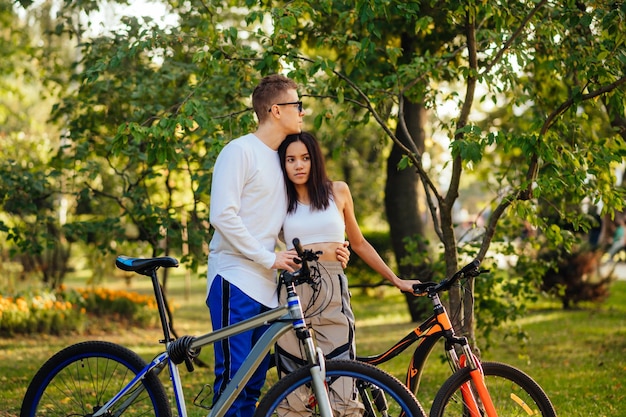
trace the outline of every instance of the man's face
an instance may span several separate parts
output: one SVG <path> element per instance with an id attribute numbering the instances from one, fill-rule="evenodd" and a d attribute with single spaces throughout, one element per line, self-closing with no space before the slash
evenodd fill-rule
<path id="1" fill-rule="evenodd" d="M 275 117 L 277 117 L 285 132 L 285 135 L 292 134 L 296 134 L 301 133 L 304 113 L 297 91 L 293 89 L 286 92 L 277 103 L 273 103 L 269 111 L 273 113 Z"/>

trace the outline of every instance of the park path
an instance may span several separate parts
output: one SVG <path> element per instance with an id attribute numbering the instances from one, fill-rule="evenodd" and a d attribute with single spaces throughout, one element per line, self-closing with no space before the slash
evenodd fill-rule
<path id="1" fill-rule="evenodd" d="M 601 272 L 601 276 L 605 276 L 614 266 L 614 273 L 618 280 L 626 280 L 626 263 L 622 262 L 619 262 L 614 264 L 608 263 L 603 264 L 600 268 Z"/>

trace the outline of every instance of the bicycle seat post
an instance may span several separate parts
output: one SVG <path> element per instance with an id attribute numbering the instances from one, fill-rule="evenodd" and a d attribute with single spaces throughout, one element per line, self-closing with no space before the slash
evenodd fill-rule
<path id="1" fill-rule="evenodd" d="M 164 297 L 162 289 L 159 281 L 157 276 L 157 272 L 158 266 L 150 270 L 150 275 L 157 305 L 164 338 L 164 339 L 159 342 L 167 345 L 173 340 L 170 335 L 169 325 L 167 317 Z"/>

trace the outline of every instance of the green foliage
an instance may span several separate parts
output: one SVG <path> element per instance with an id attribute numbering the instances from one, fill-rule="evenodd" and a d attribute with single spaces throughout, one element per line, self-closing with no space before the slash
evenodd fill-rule
<path id="1" fill-rule="evenodd" d="M 351 286 L 355 288 L 361 286 L 365 287 L 383 284 L 387 284 L 386 280 L 370 268 L 355 252 L 351 252 L 349 266 L 347 270 L 347 274 L 349 278 Z M 393 265 L 394 256 L 388 232 L 380 231 L 369 231 L 364 234 L 365 239 L 373 246 L 380 255 L 389 265 Z"/>
<path id="2" fill-rule="evenodd" d="M 535 227 L 548 241 L 571 249 L 575 243 L 574 231 L 589 229 L 590 221 L 582 207 L 602 203 L 605 214 L 623 208 L 624 192 L 615 187 L 615 167 L 622 163 L 626 150 L 622 133 L 624 113 L 625 5 L 606 0 L 583 6 L 569 1 L 522 3 L 498 2 L 419 1 L 357 2 L 326 0 L 319 2 L 294 1 L 282 3 L 221 1 L 168 2 L 169 11 L 180 18 L 175 26 L 164 28 L 150 20 L 126 17 L 117 31 L 89 36 L 78 15 L 94 13 L 100 5 L 91 1 L 66 3 L 55 20 L 43 9 L 42 30 L 57 42 L 80 39 L 75 57 L 51 40 L 38 50 L 48 94 L 59 94 L 51 119 L 65 132 L 46 155 L 28 168 L 30 189 L 63 198 L 68 207 L 65 223 L 40 222 L 38 245 L 44 247 L 67 239 L 83 242 L 93 250 L 112 250 L 130 242 L 147 243 L 155 255 L 190 246 L 184 260 L 199 268 L 206 261 L 204 245 L 211 235 L 207 221 L 212 167 L 218 152 L 229 140 L 256 128 L 249 99 L 257 80 L 267 73 L 284 72 L 299 82 L 311 114 L 307 117 L 321 136 L 333 161 L 334 178 L 363 185 L 356 194 L 358 216 L 367 217 L 380 206 L 383 176 L 380 169 L 403 121 L 424 136 L 424 149 L 406 148 L 400 167 L 417 170 L 427 195 L 432 223 L 433 251 L 443 250 L 446 273 L 450 273 L 466 252 L 486 257 L 493 241 L 495 247 L 516 237 L 522 220 Z M 492 216 L 493 223 L 477 247 L 459 247 L 452 220 L 453 210 L 469 201 Z M 26 242 L 28 218 L 2 219 L 0 230 L 11 231 L 13 242 Z M 496 281 L 505 311 L 509 297 L 526 294 L 521 281 L 513 280 L 510 285 Z M 418 104 L 428 111 L 429 121 L 414 121 L 405 104 Z M 438 265 L 438 256 L 420 256 L 416 261 Z M 482 294 L 477 299 L 487 305 L 498 304 Z M 36 201 L 27 193 L 24 210 Z M 45 216 L 54 219 L 55 206 Z M 10 178 L 7 167 L 0 176 Z M 45 236 L 43 228 L 56 232 Z"/>
<path id="3" fill-rule="evenodd" d="M 1 165 L 0 170 L 1 175 L 0 186 L 0 202 L 6 214 L 4 223 L 7 231 L 7 238 L 15 242 L 22 252 L 29 253 L 40 253 L 43 249 L 41 242 L 31 237 L 46 234 L 46 229 L 42 229 L 38 226 L 47 224 L 54 221 L 49 217 L 54 215 L 53 210 L 53 198 L 50 191 L 50 185 L 45 172 L 36 172 L 21 165 L 14 161 L 0 161 Z M 10 217 L 23 220 L 21 221 L 9 221 Z"/>
<path id="4" fill-rule="evenodd" d="M 528 276 L 512 276 L 498 267 L 496 263 L 487 261 L 483 266 L 491 272 L 480 276 L 476 280 L 476 285 L 474 294 L 476 306 L 476 324 L 478 331 L 485 343 L 485 347 L 489 346 L 494 332 L 504 324 L 528 315 L 527 307 L 537 300 L 538 295 L 537 286 Z"/>

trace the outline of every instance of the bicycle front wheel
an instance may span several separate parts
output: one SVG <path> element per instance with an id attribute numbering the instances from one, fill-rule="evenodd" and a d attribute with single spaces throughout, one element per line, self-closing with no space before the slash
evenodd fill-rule
<path id="1" fill-rule="evenodd" d="M 516 417 L 531 416 L 556 417 L 556 413 L 552 404 L 545 392 L 533 379 L 522 371 L 512 366 L 496 362 L 486 362 L 482 363 L 484 373 L 485 383 L 498 416 Z M 440 389 L 435 398 L 430 413 L 430 417 L 470 416 L 470 414 L 460 388 L 467 383 L 471 384 L 470 368 L 462 368 L 454 373 L 444 384 Z M 481 410 L 481 415 L 486 416 L 485 411 Z"/>
<path id="2" fill-rule="evenodd" d="M 423 409 L 410 391 L 398 379 L 378 368 L 362 362 L 346 360 L 328 360 L 326 364 L 325 384 L 328 390 L 334 415 L 347 416 L 365 416 L 370 417 L 390 415 L 420 417 L 425 416 Z M 257 408 L 255 417 L 284 416 L 320 416 L 312 386 L 312 378 L 309 366 L 298 369 L 284 377 L 265 394 Z"/>
<path id="3" fill-rule="evenodd" d="M 50 358 L 33 377 L 22 403 L 20 417 L 70 416 L 90 416 L 112 398 L 125 386 L 146 366 L 146 362 L 137 354 L 126 348 L 112 343 L 99 341 L 90 341 L 76 344 L 63 349 Z M 156 375 L 149 373 L 138 387 L 118 402 L 115 408 L 105 415 L 144 416 L 171 417 L 171 411 L 168 398 L 162 384 Z"/>

